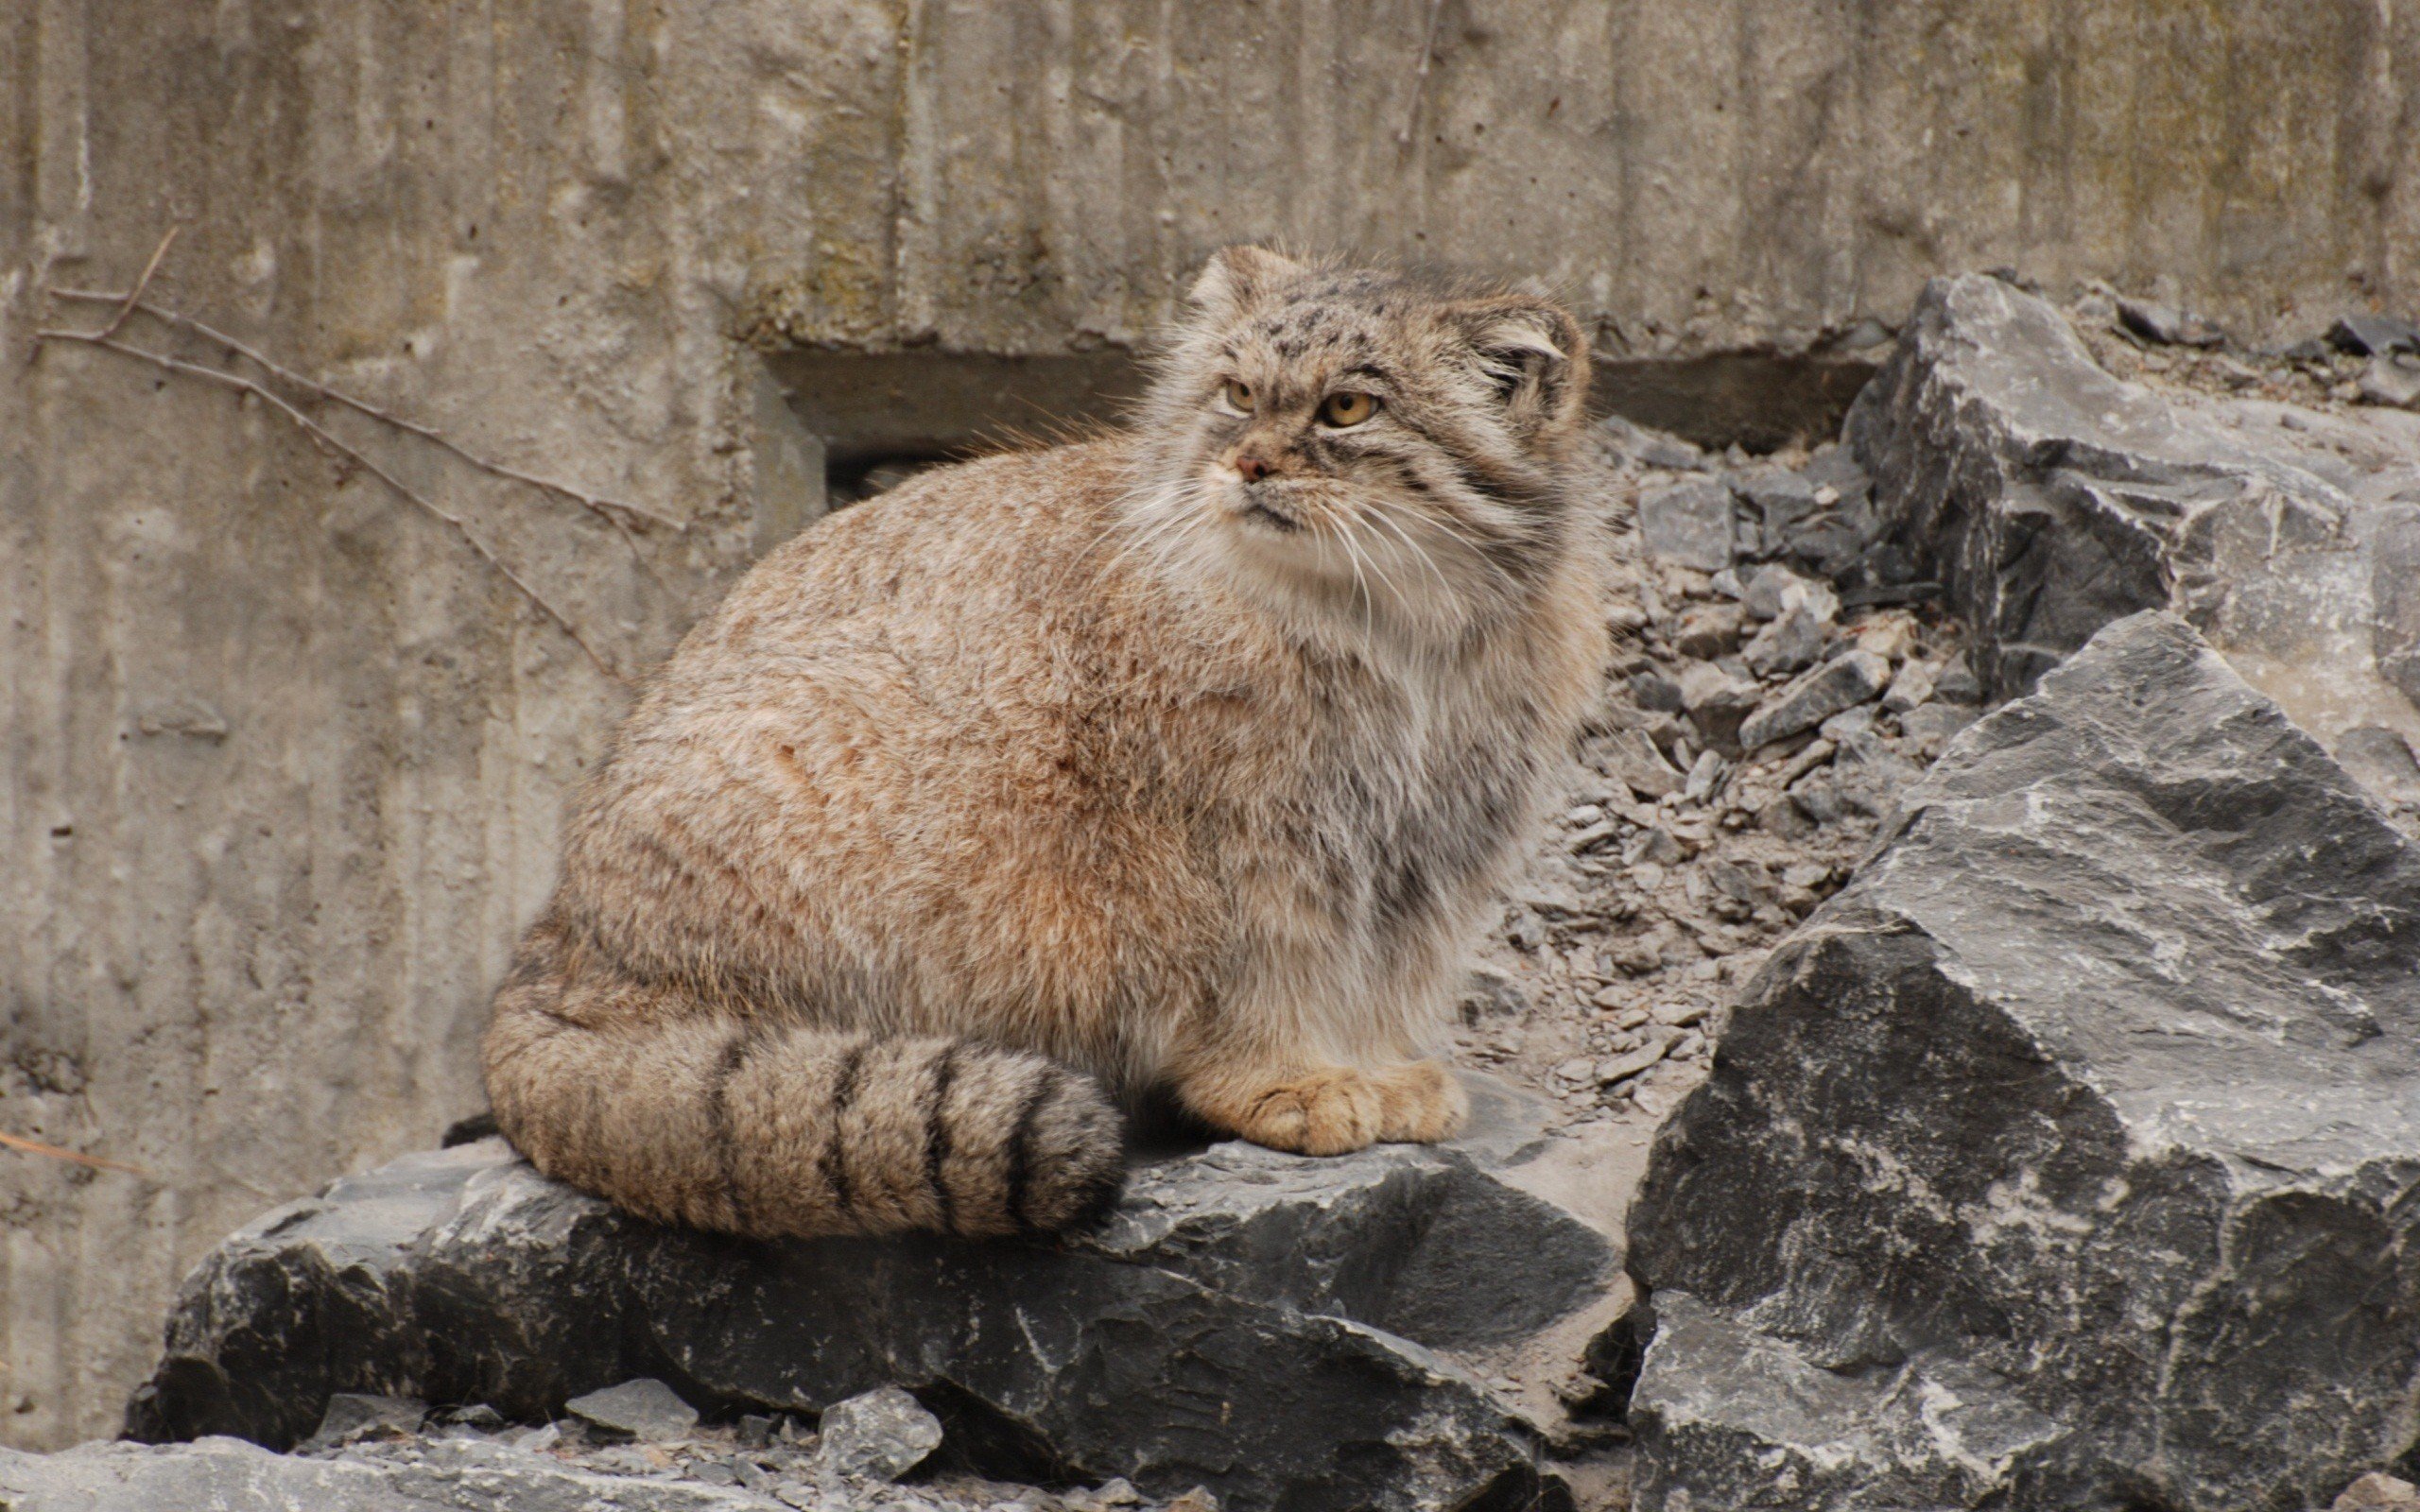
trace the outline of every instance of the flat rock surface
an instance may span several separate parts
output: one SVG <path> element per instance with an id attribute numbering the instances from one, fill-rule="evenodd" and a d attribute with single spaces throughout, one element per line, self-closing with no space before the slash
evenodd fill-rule
<path id="1" fill-rule="evenodd" d="M 2276 1508 L 2322 1506 L 2356 1476 L 2411 1452 L 2420 1411 L 2420 854 L 2315 744 L 2173 616 L 2152 613 L 2116 623 L 2024 698 L 1970 727 L 1910 793 L 1880 853 L 1769 961 L 1736 1010 L 1714 1074 L 1659 1137 L 1632 1226 L 1630 1263 L 1656 1319 L 1632 1410 L 1644 1511 L 1729 1505 Z"/>
<path id="2" fill-rule="evenodd" d="M 649 1227 L 539 1176 L 493 1139 L 404 1160 L 273 1212 L 224 1243 L 189 1279 L 170 1322 L 164 1364 L 130 1413 L 136 1435 L 156 1440 L 228 1433 L 281 1448 L 309 1434 L 333 1392 L 378 1389 L 437 1402 L 483 1402 L 523 1422 L 556 1417 L 567 1399 L 644 1374 L 707 1406 L 812 1412 L 887 1384 L 918 1392 L 977 1468 L 1085 1481 L 1125 1475 L 1146 1493 L 1173 1495 L 1201 1484 L 1231 1508 L 1399 1507 L 1535 1493 L 1544 1424 L 1512 1382 L 1474 1371 L 1542 1339 L 1573 1366 L 1614 1295 L 1619 1259 L 1605 1233 L 1515 1183 L 1547 1146 L 1534 1101 L 1480 1080 L 1473 1133 L 1454 1146 L 1386 1146 L 1319 1161 L 1232 1143 L 1145 1161 L 1107 1226 L 1056 1246 L 837 1240 L 762 1245 Z"/>

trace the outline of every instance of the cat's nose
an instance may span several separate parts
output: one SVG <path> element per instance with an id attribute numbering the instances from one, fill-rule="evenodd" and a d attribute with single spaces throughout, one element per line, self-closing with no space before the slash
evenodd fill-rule
<path id="1" fill-rule="evenodd" d="M 1236 458 L 1233 466 L 1247 482 L 1256 482 L 1269 475 L 1274 470 L 1268 461 L 1256 455 L 1247 454 Z"/>

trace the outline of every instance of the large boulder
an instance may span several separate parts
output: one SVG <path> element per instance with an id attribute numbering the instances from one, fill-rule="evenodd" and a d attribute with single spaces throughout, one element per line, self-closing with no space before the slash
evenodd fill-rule
<path id="1" fill-rule="evenodd" d="M 2410 1461 L 2420 1428 L 2420 855 L 2324 751 L 2174 616 L 2153 611 L 2113 624 L 2023 698 L 1963 731 L 1903 804 L 1878 855 L 1774 954 L 1736 1009 L 1710 1076 L 1659 1136 L 1631 1223 L 1630 1264 L 1652 1321 L 1629 1418 L 1638 1438 L 1640 1512 L 1745 1506 L 2258 1509 L 2321 1507 L 2360 1471 Z"/>
<path id="2" fill-rule="evenodd" d="M 282 1449 L 312 1432 L 333 1392 L 369 1392 L 492 1405 L 510 1418 L 543 1421 L 572 1397 L 641 1375 L 666 1380 L 700 1405 L 815 1412 L 876 1386 L 905 1385 L 942 1417 L 959 1462 L 1015 1478 L 1127 1478 L 1155 1496 L 1206 1485 L 1229 1509 L 1517 1505 L 1537 1495 L 1553 1395 L 1518 1378 L 1569 1370 L 1625 1293 L 1609 1236 L 1523 1186 L 1552 1162 L 1536 1104 L 1494 1083 L 1476 1082 L 1474 1132 L 1449 1147 L 1392 1145 L 1320 1161 L 1233 1143 L 1143 1161 L 1106 1228 L 1055 1244 L 829 1240 L 764 1245 L 651 1226 L 540 1176 L 493 1138 L 404 1160 L 270 1213 L 225 1242 L 188 1278 L 169 1322 L 164 1362 L 129 1411 L 132 1435 L 157 1441 L 226 1434 Z"/>
<path id="3" fill-rule="evenodd" d="M 1876 529 L 1895 548 L 1888 558 L 1940 580 L 1971 631 L 1974 668 L 1996 697 L 2017 695 L 2107 623 L 2142 610 L 2172 609 L 2197 627 L 2248 677 L 2331 746 L 2344 729 L 2380 722 L 2420 735 L 2420 417 L 2383 413 L 2332 414 L 2273 403 L 2226 399 L 2123 382 L 2102 369 L 2058 309 L 1994 277 L 1972 274 L 1932 280 L 1920 298 L 1893 359 L 1852 406 L 1844 436 L 1875 485 Z"/>

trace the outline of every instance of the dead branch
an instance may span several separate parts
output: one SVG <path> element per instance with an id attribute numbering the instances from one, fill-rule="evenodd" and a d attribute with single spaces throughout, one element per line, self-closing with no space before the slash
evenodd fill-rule
<path id="1" fill-rule="evenodd" d="M 527 472 L 474 453 L 433 427 L 406 419 L 380 406 L 307 377 L 281 364 L 228 334 L 197 319 L 141 300 L 141 284 L 130 295 L 81 289 L 53 288 L 47 292 L 60 299 L 91 302 L 125 302 L 124 309 L 140 311 L 170 325 L 188 330 L 240 355 L 292 387 L 333 403 L 431 442 L 482 472 L 568 499 L 619 525 L 618 515 L 664 525 L 681 534 L 688 529 L 685 522 L 627 502 L 591 493 L 561 481 Z M 114 320 L 100 335 L 113 335 L 118 322 Z"/>
<path id="2" fill-rule="evenodd" d="M 25 1152 L 73 1162 L 90 1167 L 125 1173 L 156 1182 L 161 1181 L 158 1177 L 141 1167 L 99 1157 L 83 1154 L 19 1136 L 0 1132 L 0 1145 Z"/>
<path id="3" fill-rule="evenodd" d="M 1424 39 L 1414 75 L 1410 99 L 1404 125 L 1396 136 L 1399 146 L 1409 146 L 1413 139 L 1426 80 L 1432 66 L 1439 26 L 1445 0 L 1431 0 Z"/>
<path id="4" fill-rule="evenodd" d="M 459 517 L 440 507 L 335 435 L 281 396 L 250 378 L 135 347 L 103 335 L 44 328 L 35 333 L 37 339 L 68 341 L 99 347 L 171 371 L 197 377 L 258 398 L 285 416 L 318 445 L 378 478 L 393 491 L 451 528 L 475 552 L 558 626 L 609 679 L 621 682 L 622 677 L 562 613 L 498 557 Z"/>
<path id="5" fill-rule="evenodd" d="M 172 222 L 144 267 L 136 283 L 125 296 L 116 313 L 100 334 L 106 336 L 113 336 L 141 301 L 142 297 L 182 228 L 181 223 Z"/>

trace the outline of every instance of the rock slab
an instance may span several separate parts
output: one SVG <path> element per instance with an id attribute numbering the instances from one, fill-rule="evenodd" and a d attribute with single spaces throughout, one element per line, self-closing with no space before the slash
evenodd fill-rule
<path id="1" fill-rule="evenodd" d="M 1639 1442 L 1639 1512 L 1734 1506 L 2264 1509 L 2323 1507 L 2360 1473 L 2409 1462 L 2420 1426 L 2420 856 L 2326 754 L 2173 616 L 2150 612 L 2115 623 L 2023 698 L 1966 730 L 1901 804 L 1896 829 L 1855 880 L 1777 950 L 1735 1013 L 1713 1074 L 1660 1135 L 1632 1222 L 1630 1263 L 1653 1320 L 1629 1417 Z"/>
<path id="2" fill-rule="evenodd" d="M 1138 1164 L 1123 1202 L 1101 1230 L 1051 1245 L 841 1240 L 761 1244 L 652 1227 L 538 1175 L 496 1139 L 406 1159 L 272 1212 L 227 1241 L 187 1279 L 169 1323 L 164 1364 L 130 1407 L 130 1433 L 155 1441 L 228 1434 L 282 1449 L 311 1432 L 333 1392 L 380 1392 L 435 1402 L 485 1402 L 523 1421 L 557 1416 L 567 1399 L 639 1377 L 658 1378 L 701 1407 L 816 1412 L 886 1385 L 910 1390 L 946 1425 L 948 1448 L 978 1469 L 1021 1479 L 1128 1479 L 1155 1496 L 1204 1485 L 1233 1510 L 1517 1504 L 1540 1493 L 1540 1429 L 1456 1357 L 1514 1348 L 1602 1308 L 1616 1263 L 1604 1234 L 1515 1184 L 1544 1144 L 1536 1105 L 1495 1083 L 1474 1082 L 1474 1131 L 1453 1146 L 1390 1145 L 1320 1161 L 1232 1143 Z"/>

